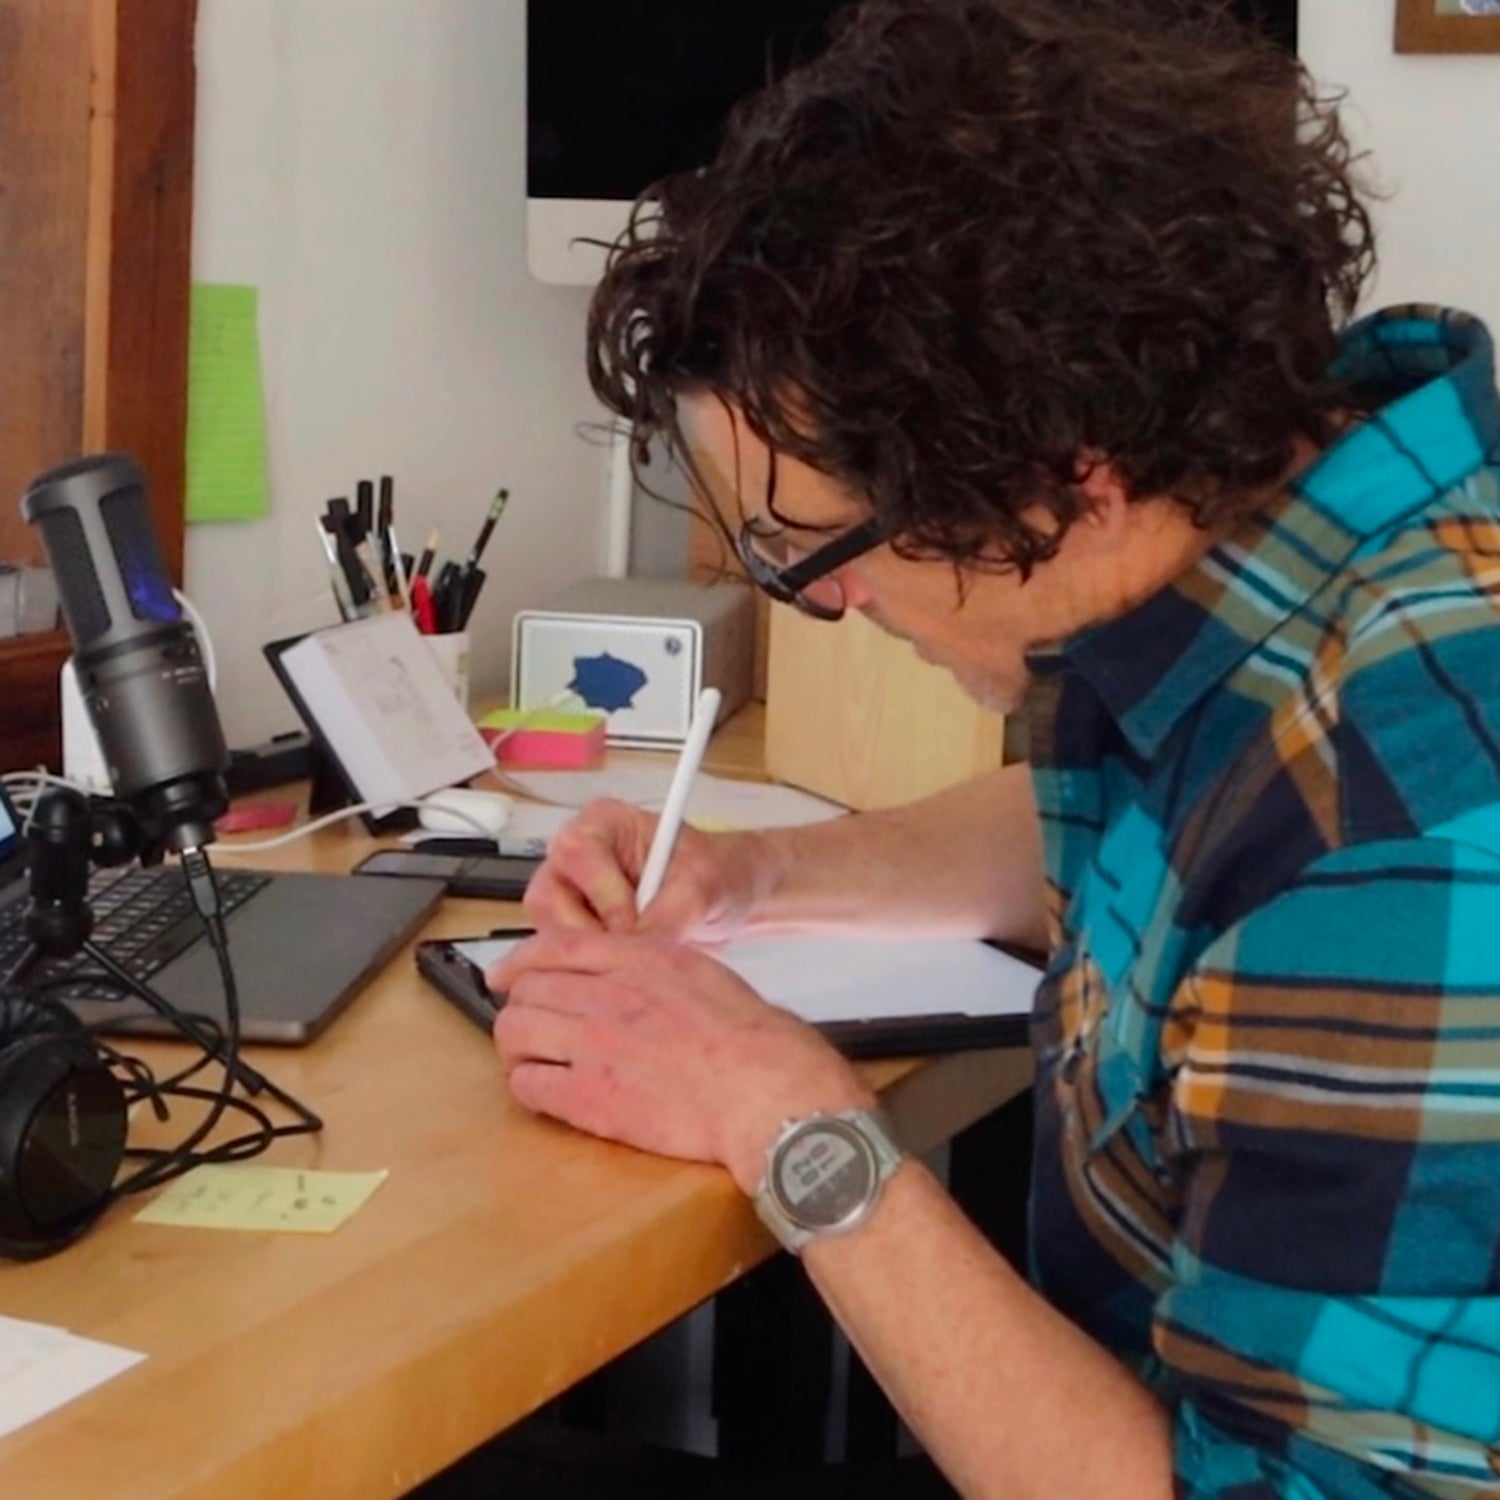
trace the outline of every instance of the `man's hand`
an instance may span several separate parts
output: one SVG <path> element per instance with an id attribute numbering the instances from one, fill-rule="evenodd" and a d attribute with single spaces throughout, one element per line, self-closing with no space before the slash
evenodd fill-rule
<path id="1" fill-rule="evenodd" d="M 620 801 L 604 800 L 591 803 L 551 839 L 546 860 L 532 878 L 524 902 L 529 919 L 541 931 L 563 928 L 649 933 L 661 937 L 707 945 L 727 941 L 744 927 L 756 898 L 771 876 L 765 838 L 750 834 L 706 835 L 686 825 L 681 831 L 661 891 L 638 918 L 634 895 L 658 819 Z"/>
<path id="2" fill-rule="evenodd" d="M 523 943 L 487 976 L 492 989 L 509 996 L 493 1030 L 514 1098 L 530 1109 L 556 1117 L 589 1132 L 667 1156 L 725 1164 L 747 1194 L 759 1183 L 767 1148 L 786 1119 L 818 1111 L 873 1107 L 873 1095 L 848 1063 L 805 1022 L 764 1002 L 737 976 L 706 954 L 652 938 L 556 929 Z"/>

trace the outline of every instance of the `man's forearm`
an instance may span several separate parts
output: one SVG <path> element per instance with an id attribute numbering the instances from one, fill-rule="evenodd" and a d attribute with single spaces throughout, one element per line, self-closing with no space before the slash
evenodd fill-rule
<path id="1" fill-rule="evenodd" d="M 980 1236 L 925 1167 L 913 1161 L 892 1178 L 872 1219 L 853 1234 L 818 1239 L 804 1254 L 807 1269 L 845 1331 L 907 1422 L 967 1500 L 1055 1500 L 1059 1496 L 1108 1496 L 1112 1500 L 1168 1500 L 1172 1492 L 1170 1426 L 1164 1409 L 1128 1371 L 1035 1293 Z"/>
<path id="2" fill-rule="evenodd" d="M 763 835 L 769 889 L 754 909 L 753 928 L 763 932 L 853 927 L 1005 939 L 1039 948 L 1045 946 L 1040 835 L 1029 768 L 1019 765 L 996 771 L 907 806 Z"/>

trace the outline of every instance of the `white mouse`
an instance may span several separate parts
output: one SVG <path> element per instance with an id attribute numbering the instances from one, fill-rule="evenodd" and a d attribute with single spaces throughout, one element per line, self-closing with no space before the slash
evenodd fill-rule
<path id="1" fill-rule="evenodd" d="M 430 831 L 464 837 L 497 837 L 509 821 L 513 806 L 512 800 L 502 793 L 466 788 L 451 788 L 435 792 L 421 799 L 418 815 L 421 826 Z"/>

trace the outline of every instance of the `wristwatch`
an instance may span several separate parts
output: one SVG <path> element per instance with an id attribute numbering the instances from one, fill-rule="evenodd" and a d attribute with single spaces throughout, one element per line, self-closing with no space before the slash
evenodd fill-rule
<path id="1" fill-rule="evenodd" d="M 762 1220 L 785 1248 L 798 1255 L 810 1241 L 823 1235 L 847 1232 L 862 1224 L 874 1210 L 884 1185 L 905 1159 L 883 1112 L 857 1110 L 833 1114 L 819 1113 L 786 1122 L 766 1153 L 766 1167 L 753 1201 Z"/>

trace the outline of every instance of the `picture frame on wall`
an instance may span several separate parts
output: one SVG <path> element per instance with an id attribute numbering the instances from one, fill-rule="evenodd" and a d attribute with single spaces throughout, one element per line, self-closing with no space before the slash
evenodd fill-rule
<path id="1" fill-rule="evenodd" d="M 1396 31 L 1396 51 L 1404 53 L 1475 53 L 1500 52 L 1500 0 L 1397 0 Z"/>

